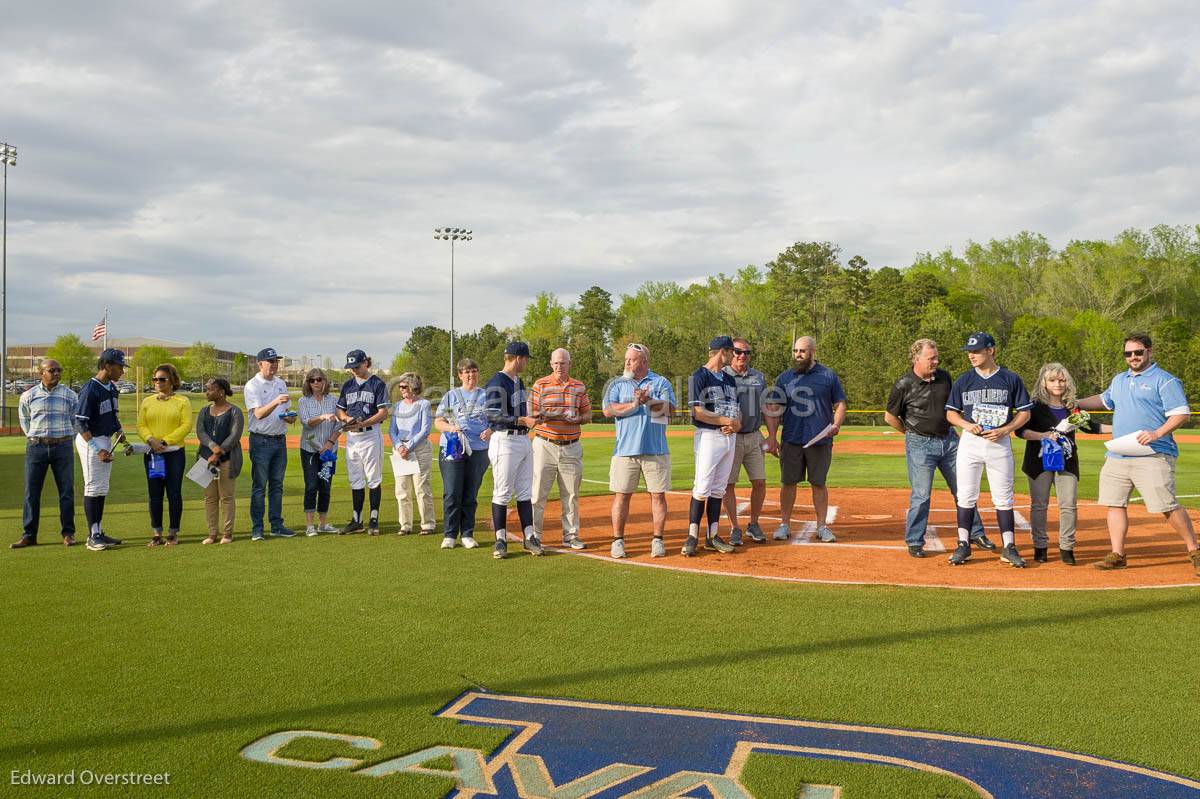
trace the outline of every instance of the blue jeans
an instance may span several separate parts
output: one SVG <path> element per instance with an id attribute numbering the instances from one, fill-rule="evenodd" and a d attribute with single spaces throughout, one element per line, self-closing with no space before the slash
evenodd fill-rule
<path id="1" fill-rule="evenodd" d="M 957 497 L 956 457 L 958 445 L 957 435 L 952 432 L 943 438 L 932 438 L 906 430 L 905 437 L 905 447 L 907 468 L 911 489 L 905 536 L 907 546 L 923 546 L 930 509 L 932 488 L 935 472 L 940 470 L 950 492 Z M 983 534 L 984 530 L 980 515 L 976 509 L 970 534 L 972 538 Z"/>
<path id="2" fill-rule="evenodd" d="M 444 536 L 453 539 L 459 534 L 473 537 L 477 507 L 477 495 L 490 462 L 487 449 L 473 451 L 468 458 L 458 461 L 445 460 L 443 449 L 439 455 L 439 463 L 443 484 L 444 518 Z"/>
<path id="3" fill-rule="evenodd" d="M 251 462 L 252 484 L 250 503 L 252 535 L 263 535 L 264 494 L 269 508 L 268 514 L 272 533 L 283 528 L 282 504 L 283 486 L 287 463 L 286 440 L 284 436 L 267 436 L 250 432 L 249 437 L 249 457 Z"/>
<path id="4" fill-rule="evenodd" d="M 72 443 L 69 439 L 55 445 L 34 444 L 27 441 L 25 463 L 25 490 L 23 516 L 23 537 L 36 540 L 39 528 L 41 505 L 41 497 L 47 471 L 52 470 L 59 495 L 59 504 L 61 531 L 64 536 L 75 534 L 74 510 L 74 455 Z"/>

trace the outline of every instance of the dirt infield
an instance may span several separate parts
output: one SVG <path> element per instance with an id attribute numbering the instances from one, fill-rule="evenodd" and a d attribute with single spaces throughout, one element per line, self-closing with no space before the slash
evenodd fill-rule
<path id="1" fill-rule="evenodd" d="M 1028 520 L 1029 497 L 1017 495 L 1017 545 L 1029 566 L 1018 570 L 1000 560 L 997 553 L 977 549 L 970 563 L 952 568 L 946 560 L 956 541 L 953 498 L 946 492 L 935 492 L 927 537 L 927 558 L 917 559 L 909 556 L 903 542 L 908 491 L 893 489 L 831 489 L 830 503 L 837 510 L 832 526 L 839 540 L 834 544 L 807 543 L 814 526 L 807 488 L 800 486 L 792 526 L 792 541 L 747 544 L 731 556 L 708 551 L 688 559 L 681 555 L 689 496 L 686 492 L 669 493 L 670 518 L 666 536 L 669 556 L 661 559 L 650 559 L 651 524 L 647 494 L 635 495 L 626 532 L 627 561 L 608 558 L 611 531 L 609 495 L 581 499 L 582 535 L 590 549 L 572 554 L 595 558 L 617 566 L 629 564 L 786 581 L 1007 590 L 1089 590 L 1200 585 L 1179 538 L 1160 516 L 1151 516 L 1138 504 L 1130 507 L 1129 567 L 1124 570 L 1104 573 L 1091 567 L 1109 552 L 1104 508 L 1086 501 L 1080 503 L 1076 555 L 1080 565 L 1071 568 L 1057 560 L 1057 508 L 1050 506 L 1050 562 L 1034 563 Z M 771 489 L 761 524 L 769 537 L 779 523 L 778 490 Z M 547 508 L 546 544 L 557 545 L 558 507 Z M 1000 541 L 988 495 L 980 502 L 989 536 Z M 728 536 L 728 521 L 722 521 L 722 537 Z"/>

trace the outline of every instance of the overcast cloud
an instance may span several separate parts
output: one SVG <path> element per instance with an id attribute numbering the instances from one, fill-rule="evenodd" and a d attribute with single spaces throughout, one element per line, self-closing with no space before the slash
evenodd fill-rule
<path id="1" fill-rule="evenodd" d="M 0 24 L 0 140 L 19 145 L 19 162 L 9 173 L 8 341 L 12 344 L 87 332 L 109 305 L 111 335 L 144 335 L 252 351 L 268 344 L 290 354 L 338 354 L 360 345 L 385 363 L 418 324 L 449 325 L 449 250 L 431 231 L 442 224 L 472 227 L 476 239 L 456 249 L 457 327 L 517 323 L 537 290 L 552 290 L 567 304 L 593 283 L 620 295 L 648 279 L 686 281 L 765 262 L 797 240 L 831 240 L 875 266 L 907 266 L 918 253 L 1033 229 L 1061 247 L 1074 238 L 1109 238 L 1125 228 L 1200 222 L 1200 10 L 1193 1 L 992 3 L 799 3 L 698 0 L 639 3 L 329 3 L 30 3 Z"/>

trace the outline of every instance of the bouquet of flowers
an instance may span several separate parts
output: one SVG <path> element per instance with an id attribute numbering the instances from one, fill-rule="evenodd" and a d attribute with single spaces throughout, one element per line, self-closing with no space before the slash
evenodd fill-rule
<path id="1" fill-rule="evenodd" d="M 1087 411 L 1076 407 L 1066 419 L 1056 425 L 1055 429 L 1060 432 L 1065 433 L 1090 426 L 1091 418 Z"/>

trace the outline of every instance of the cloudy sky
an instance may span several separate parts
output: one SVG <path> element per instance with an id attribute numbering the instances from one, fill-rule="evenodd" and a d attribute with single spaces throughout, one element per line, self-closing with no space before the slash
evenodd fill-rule
<path id="1" fill-rule="evenodd" d="M 20 147 L 8 186 L 8 342 L 46 341 L 66 331 L 86 335 L 108 305 L 112 335 L 144 335 L 253 351 L 270 344 L 292 355 L 341 353 L 359 345 L 383 361 L 399 350 L 415 325 L 449 323 L 449 250 L 431 231 L 442 224 L 472 227 L 476 240 L 457 249 L 458 328 L 516 323 L 536 291 L 551 290 L 568 303 L 593 283 L 620 295 L 649 279 L 686 281 L 767 261 L 796 240 L 830 240 L 875 265 L 906 266 L 916 253 L 1034 229 L 1061 247 L 1074 238 L 1109 238 L 1126 227 L 1200 223 L 1200 12 L 1194 0 L 1122 2 L 764 2 L 697 0 L 634 3 L 316 2 L 51 2 L 27 5 L 0 25 L 0 139 Z"/>

